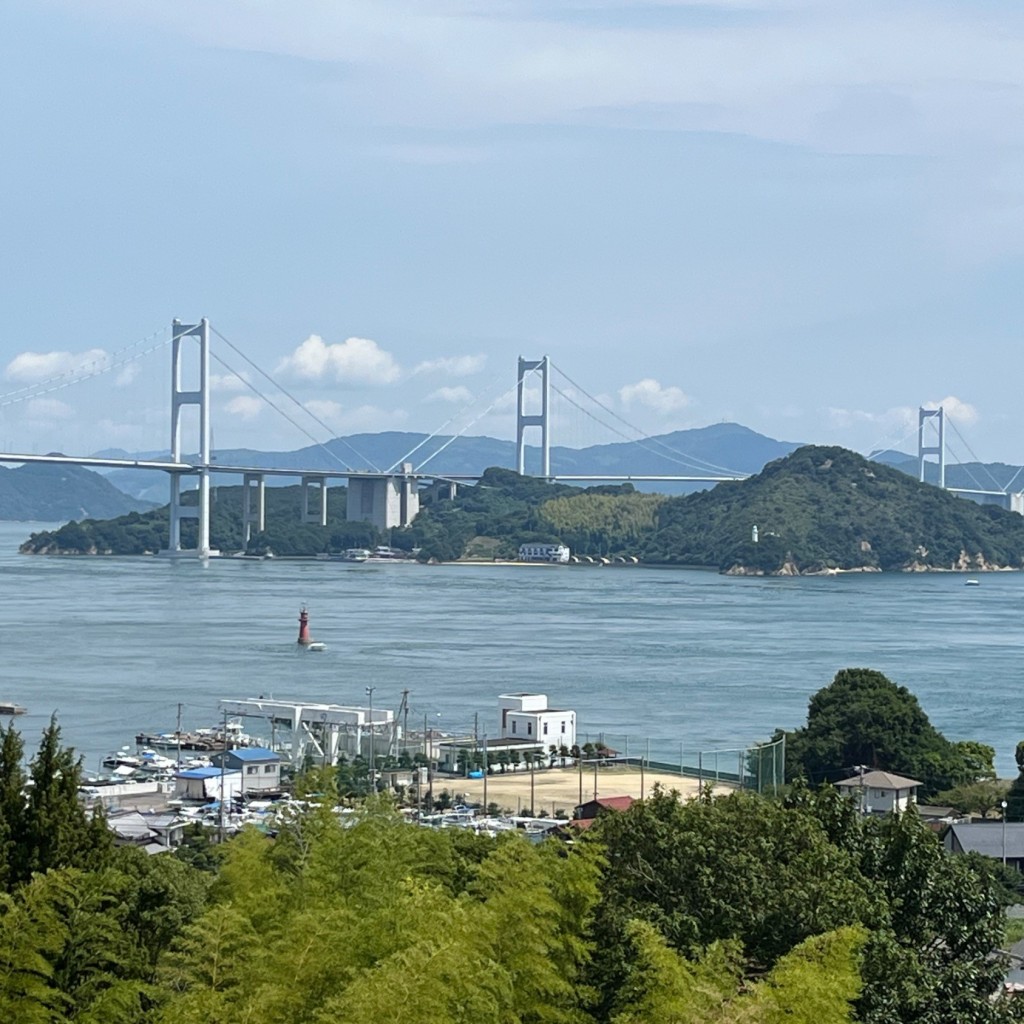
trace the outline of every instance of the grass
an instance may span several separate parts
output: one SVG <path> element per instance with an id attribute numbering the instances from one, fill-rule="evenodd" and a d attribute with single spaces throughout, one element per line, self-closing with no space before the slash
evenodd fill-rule
<path id="1" fill-rule="evenodd" d="M 1024 938 L 1024 918 L 1007 918 L 1004 927 L 1005 942 L 1006 946 L 1010 946 Z"/>

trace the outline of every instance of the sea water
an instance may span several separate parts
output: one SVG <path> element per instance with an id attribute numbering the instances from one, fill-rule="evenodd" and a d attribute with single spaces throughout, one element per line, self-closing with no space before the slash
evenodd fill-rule
<path id="1" fill-rule="evenodd" d="M 41 525 L 0 523 L 0 699 L 25 705 L 30 712 L 16 720 L 31 751 L 51 713 L 57 713 L 65 740 L 82 753 L 90 771 L 107 752 L 134 741 L 135 732 L 173 730 L 180 702 L 184 728 L 217 724 L 219 699 L 259 696 L 366 706 L 370 686 L 374 706 L 395 709 L 408 689 L 408 729 L 428 727 L 464 734 L 497 735 L 496 696 L 507 691 L 543 691 L 553 706 L 576 710 L 581 741 L 601 737 L 615 747 L 662 757 L 750 745 L 768 738 L 776 727 L 794 728 L 806 719 L 808 698 L 844 667 L 875 667 L 916 694 L 934 724 L 951 739 L 976 739 L 995 746 L 1000 774 L 1014 774 L 1014 746 L 1024 735 L 1019 695 L 1024 669 L 1024 573 L 981 573 L 979 587 L 965 587 L 963 574 L 853 574 L 824 578 L 734 578 L 701 571 L 634 567 L 421 565 L 270 560 L 168 560 L 157 558 L 24 556 L 17 545 Z M 309 607 L 313 637 L 328 644 L 324 652 L 301 651 L 295 643 L 300 606 Z"/>

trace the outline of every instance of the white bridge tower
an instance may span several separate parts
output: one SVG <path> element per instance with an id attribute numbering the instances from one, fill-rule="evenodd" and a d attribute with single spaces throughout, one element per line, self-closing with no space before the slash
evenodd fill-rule
<path id="1" fill-rule="evenodd" d="M 170 499 L 169 506 L 170 524 L 168 554 L 182 553 L 180 531 L 181 519 L 192 518 L 198 519 L 198 540 L 194 554 L 201 558 L 210 556 L 210 491 L 211 435 L 209 381 L 210 364 L 209 323 L 204 317 L 198 324 L 186 325 L 175 319 L 172 323 L 171 410 L 171 462 L 181 463 L 181 411 L 184 406 L 195 405 L 199 408 L 198 472 L 199 476 L 198 501 L 196 506 L 182 504 L 181 475 L 175 472 L 170 475 Z M 189 338 L 197 338 L 199 343 L 199 375 L 198 388 L 194 390 L 182 389 L 182 342 Z"/>
<path id="2" fill-rule="evenodd" d="M 936 409 L 919 408 L 919 443 L 918 447 L 919 479 L 922 483 L 925 479 L 926 467 L 926 456 L 935 455 L 938 459 L 939 488 L 945 488 L 945 437 L 944 410 L 941 406 Z M 926 421 L 937 418 L 937 444 L 925 444 Z"/>
<path id="3" fill-rule="evenodd" d="M 542 462 L 541 476 L 546 479 L 550 477 L 550 439 L 549 426 L 550 398 L 549 372 L 550 366 L 549 357 L 545 355 L 540 360 L 532 361 L 518 357 L 517 411 L 517 471 L 521 474 L 525 474 L 525 450 L 524 435 L 526 427 L 539 426 L 541 430 Z M 541 414 L 525 414 L 525 375 L 536 370 L 540 370 L 541 386 Z"/>

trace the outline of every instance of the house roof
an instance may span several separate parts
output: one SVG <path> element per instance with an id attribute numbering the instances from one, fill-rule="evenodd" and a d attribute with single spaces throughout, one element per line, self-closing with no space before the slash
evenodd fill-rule
<path id="1" fill-rule="evenodd" d="M 955 824 L 951 825 L 948 834 L 955 837 L 961 848 L 966 852 L 975 852 L 998 859 L 1003 856 L 1003 835 L 1005 826 L 1005 848 L 1007 856 L 1016 859 L 1024 858 L 1024 822 L 1009 822 L 991 821 L 993 822 Z"/>
<path id="2" fill-rule="evenodd" d="M 625 811 L 629 809 L 635 801 L 632 796 L 621 796 L 603 797 L 586 801 L 576 808 L 577 813 L 584 809 L 596 805 L 598 809 L 603 809 L 619 811 Z"/>
<path id="3" fill-rule="evenodd" d="M 918 781 L 883 771 L 872 771 L 843 780 L 837 783 L 838 788 L 865 787 L 897 790 L 918 787 L 923 784 Z"/>
<path id="4" fill-rule="evenodd" d="M 221 775 L 221 768 L 217 767 L 201 767 L 199 768 L 187 769 L 177 773 L 175 777 L 185 779 L 205 779 Z"/>
<path id="5" fill-rule="evenodd" d="M 280 755 L 266 748 L 256 747 L 248 747 L 246 748 L 236 748 L 227 752 L 229 756 L 244 762 L 267 761 L 280 761 Z"/>

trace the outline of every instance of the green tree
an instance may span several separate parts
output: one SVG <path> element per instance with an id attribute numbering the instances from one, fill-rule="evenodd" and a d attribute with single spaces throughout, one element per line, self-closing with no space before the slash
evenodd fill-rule
<path id="1" fill-rule="evenodd" d="M 7 888 L 15 881 L 27 876 L 25 849 L 22 839 L 25 831 L 25 800 L 24 791 L 26 779 L 22 766 L 24 749 L 20 734 L 11 726 L 5 729 L 0 725 L 0 889 Z"/>
<path id="2" fill-rule="evenodd" d="M 845 778 L 859 765 L 912 777 L 921 782 L 923 797 L 978 778 L 978 750 L 972 748 L 969 759 L 934 728 L 914 695 L 875 670 L 850 668 L 839 671 L 831 683 L 813 695 L 809 704 L 806 726 L 786 735 L 787 778 L 793 780 L 800 772 L 813 784 Z"/>

